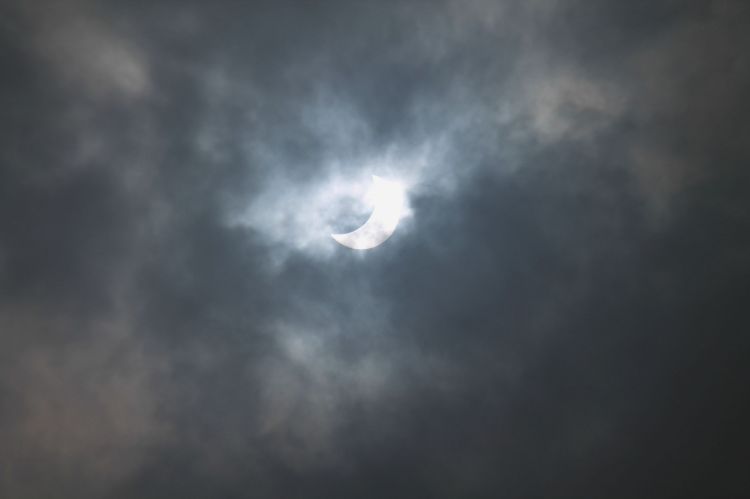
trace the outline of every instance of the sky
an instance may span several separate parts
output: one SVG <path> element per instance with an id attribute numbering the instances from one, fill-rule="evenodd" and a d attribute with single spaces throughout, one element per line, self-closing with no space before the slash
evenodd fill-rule
<path id="1" fill-rule="evenodd" d="M 0 498 L 285 498 L 730 498 L 748 494 L 750 300 L 750 6 L 746 1 L 584 0 L 182 1 L 4 0 L 0 13 Z M 390 240 L 369 251 L 350 250 L 329 237 L 360 226 L 371 212 L 365 196 L 373 175 L 403 183 L 409 208 Z"/>

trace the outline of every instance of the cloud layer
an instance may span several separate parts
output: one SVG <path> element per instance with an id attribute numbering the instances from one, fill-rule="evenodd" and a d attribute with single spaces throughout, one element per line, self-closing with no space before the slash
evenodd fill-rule
<path id="1" fill-rule="evenodd" d="M 0 159 L 0 497 L 411 497 L 733 497 L 749 490 L 742 458 L 747 445 L 747 282 L 750 272 L 750 210 L 747 203 L 750 64 L 746 53 L 748 10 L 741 2 L 417 1 L 288 3 L 284 2 L 76 2 L 9 2 L 0 11 L 3 120 Z M 387 243 L 370 252 L 352 252 L 330 240 L 330 232 L 351 230 L 367 218 L 369 206 L 360 200 L 373 174 L 398 179 L 408 187 L 410 215 Z"/>

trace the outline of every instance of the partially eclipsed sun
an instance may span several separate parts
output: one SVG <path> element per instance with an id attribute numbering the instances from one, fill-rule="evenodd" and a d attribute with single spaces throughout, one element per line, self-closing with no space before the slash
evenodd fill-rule
<path id="1" fill-rule="evenodd" d="M 373 187 L 371 193 L 374 203 L 374 209 L 368 220 L 359 228 L 351 232 L 343 234 L 331 234 L 332 238 L 342 245 L 353 249 L 362 250 L 374 248 L 386 241 L 394 232 L 405 211 L 406 205 L 405 189 L 400 183 L 383 179 L 373 174 Z"/>

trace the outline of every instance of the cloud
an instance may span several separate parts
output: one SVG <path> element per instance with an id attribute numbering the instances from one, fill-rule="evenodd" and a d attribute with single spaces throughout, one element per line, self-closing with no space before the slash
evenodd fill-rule
<path id="1" fill-rule="evenodd" d="M 91 2 L 75 1 L 62 6 L 52 2 L 37 3 L 32 6 L 24 5 L 19 8 L 30 28 L 34 49 L 63 82 L 92 98 L 105 100 L 111 98 L 137 99 L 148 95 L 152 87 L 149 69 L 145 56 L 133 39 L 117 32 L 113 25 L 100 18 Z"/>
<path id="2" fill-rule="evenodd" d="M 727 2 L 417 2 L 330 2 L 301 7 L 279 2 L 182 2 L 13 4 L 2 22 L 0 64 L 9 71 L 0 102 L 5 112 L 0 157 L 0 375 L 0 495 L 79 497 L 496 497 L 638 497 L 742 495 L 743 403 L 747 351 L 744 288 L 748 276 L 746 65 L 744 57 L 746 10 Z M 367 219 L 371 174 L 400 180 L 407 186 L 410 212 L 388 242 L 372 252 L 349 252 L 328 235 L 353 229 Z"/>
<path id="3" fill-rule="evenodd" d="M 53 340 L 47 345 L 26 341 L 26 345 L 9 345 L 14 355 L 4 359 L 3 371 L 6 375 L 3 387 L 5 400 L 15 408 L 1 431 L 5 444 L 0 455 L 4 468 L 13 470 L 1 489 L 6 495 L 51 494 L 62 484 L 67 488 L 102 492 L 116 483 L 129 479 L 142 463 L 149 448 L 168 437 L 169 431 L 157 418 L 158 396 L 155 381 L 166 372 L 167 363 L 154 357 L 140 345 L 126 321 L 110 322 L 96 321 L 86 326 L 73 319 L 47 318 L 6 307 L 2 314 L 3 329 L 13 337 L 44 334 Z M 38 467 L 48 470 L 49 481 L 42 480 L 31 485 L 21 478 Z M 78 336 L 79 341 L 65 342 L 62 337 Z"/>

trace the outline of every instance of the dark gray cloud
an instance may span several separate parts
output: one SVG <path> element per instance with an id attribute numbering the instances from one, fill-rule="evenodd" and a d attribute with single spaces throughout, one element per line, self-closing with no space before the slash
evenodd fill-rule
<path id="1" fill-rule="evenodd" d="M 8 2 L 0 11 L 0 64 L 3 68 L 0 177 L 0 497 L 737 497 L 750 488 L 743 465 L 747 436 L 747 282 L 750 272 L 750 210 L 747 203 L 750 62 L 746 54 L 748 9 L 742 2 L 415 1 L 383 2 L 101 2 L 78 0 L 70 2 Z M 358 199 L 373 173 L 399 179 L 409 188 L 409 213 L 388 243 L 364 254 L 336 246 L 327 234 L 355 227 L 368 216 Z"/>

